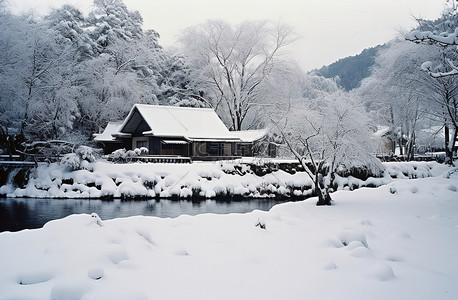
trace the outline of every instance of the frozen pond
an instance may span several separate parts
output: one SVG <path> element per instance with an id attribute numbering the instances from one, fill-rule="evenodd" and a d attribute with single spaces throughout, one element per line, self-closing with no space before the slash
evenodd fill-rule
<path id="1" fill-rule="evenodd" d="M 96 212 L 102 219 L 108 219 L 138 215 L 153 216 L 164 218 L 169 217 L 176 217 L 183 214 L 194 215 L 208 213 L 222 214 L 235 213 L 244 213 L 256 210 L 268 211 L 272 207 L 277 204 L 286 202 L 281 200 L 263 199 L 255 199 L 235 201 L 207 200 L 200 201 L 176 200 L 149 200 L 129 201 L 113 200 L 109 201 L 80 199 L 61 199 L 8 198 L 4 199 L 0 199 L 0 232 L 5 231 L 16 231 L 24 229 L 29 229 L 40 228 L 47 222 L 51 220 L 63 218 L 69 215 Z"/>

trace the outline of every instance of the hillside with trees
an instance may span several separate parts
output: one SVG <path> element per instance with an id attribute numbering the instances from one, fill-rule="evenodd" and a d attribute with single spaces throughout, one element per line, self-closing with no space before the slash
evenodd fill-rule
<path id="1" fill-rule="evenodd" d="M 362 80 L 371 74 L 371 69 L 374 64 L 374 60 L 380 50 L 386 48 L 386 45 L 379 45 L 377 46 L 365 49 L 358 55 L 343 58 L 327 66 L 324 66 L 318 70 L 314 70 L 315 73 L 326 78 L 338 78 L 340 85 L 344 90 L 349 91 L 360 86 Z"/>

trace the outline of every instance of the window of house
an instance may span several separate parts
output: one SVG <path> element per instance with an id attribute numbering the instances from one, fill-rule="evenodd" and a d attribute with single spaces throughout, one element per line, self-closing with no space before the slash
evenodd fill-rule
<path id="1" fill-rule="evenodd" d="M 136 148 L 140 148 L 144 147 L 147 148 L 147 141 L 145 140 L 140 140 L 136 141 Z"/>

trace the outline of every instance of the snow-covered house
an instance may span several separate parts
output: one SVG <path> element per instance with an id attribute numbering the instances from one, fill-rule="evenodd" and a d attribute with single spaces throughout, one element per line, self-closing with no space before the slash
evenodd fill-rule
<path id="1" fill-rule="evenodd" d="M 118 149 L 125 148 L 124 141 L 117 139 L 114 135 L 118 133 L 120 128 L 123 123 L 122 121 L 116 121 L 114 122 L 109 122 L 105 128 L 99 133 L 93 134 L 94 139 L 100 147 L 104 149 L 105 154 L 111 153 Z"/>
<path id="2" fill-rule="evenodd" d="M 229 131 L 213 109 L 149 105 L 141 104 L 135 104 L 131 110 L 125 120 L 121 122 L 110 122 L 102 133 L 94 135 L 94 140 L 104 148 L 106 154 L 120 148 L 132 149 L 144 147 L 149 148 L 149 155 L 169 155 L 189 157 L 196 159 L 211 159 L 244 156 L 253 156 L 258 153 L 260 146 L 266 135 L 267 130 Z M 273 144 L 268 146 L 269 153 L 274 154 Z"/>

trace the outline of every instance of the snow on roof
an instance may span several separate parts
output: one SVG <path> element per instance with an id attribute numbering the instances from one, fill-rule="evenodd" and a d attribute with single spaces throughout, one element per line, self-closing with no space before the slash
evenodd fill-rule
<path id="1" fill-rule="evenodd" d="M 101 134 L 93 134 L 95 142 L 96 141 L 103 142 L 110 141 L 114 141 L 115 139 L 114 134 L 119 133 L 121 126 L 123 123 L 122 121 L 119 121 L 115 122 L 109 122 L 104 130 Z"/>
<path id="2" fill-rule="evenodd" d="M 231 133 L 218 116 L 213 109 L 207 108 L 198 108 L 182 107 L 136 104 L 132 109 L 120 129 L 121 132 L 127 132 L 126 127 L 131 117 L 138 111 L 138 112 L 152 130 L 143 132 L 143 134 L 148 135 L 174 137 L 181 137 L 194 141 L 198 140 L 207 141 L 211 140 L 226 141 L 239 141 L 240 137 Z"/>
<path id="3" fill-rule="evenodd" d="M 377 137 L 381 137 L 388 133 L 390 131 L 390 127 L 388 126 L 377 126 L 377 131 L 373 134 Z"/>
<path id="4" fill-rule="evenodd" d="M 252 130 L 236 131 L 231 131 L 230 134 L 235 137 L 239 139 L 243 142 L 248 142 L 246 143 L 257 141 L 263 138 L 267 133 L 267 129 L 260 129 L 256 130 Z"/>

